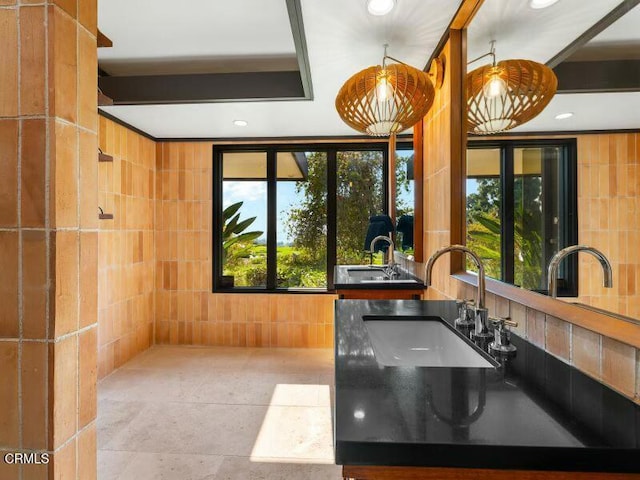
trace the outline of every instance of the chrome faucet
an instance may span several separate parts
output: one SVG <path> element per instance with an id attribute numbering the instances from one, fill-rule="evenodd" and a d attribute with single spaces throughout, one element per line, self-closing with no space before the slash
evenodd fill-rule
<path id="1" fill-rule="evenodd" d="M 493 332 L 489 329 L 488 322 L 488 310 L 485 306 L 485 294 L 486 290 L 485 283 L 485 271 L 481 260 L 476 253 L 464 246 L 460 245 L 450 245 L 452 246 L 443 247 L 432 254 L 425 267 L 425 283 L 428 288 L 431 284 L 433 267 L 437 259 L 447 252 L 458 251 L 465 253 L 471 258 L 478 268 L 478 282 L 476 299 L 475 304 L 472 308 L 475 319 L 475 328 L 470 337 L 482 348 L 486 350 L 489 344 L 494 337 Z"/>
<path id="2" fill-rule="evenodd" d="M 425 267 L 425 276 L 426 286 L 430 286 L 431 284 L 432 273 L 433 267 L 437 259 L 447 252 L 460 251 L 469 255 L 476 265 L 478 269 L 478 289 L 475 304 L 477 308 L 485 308 L 485 274 L 484 267 L 480 259 L 475 252 L 462 245 L 450 245 L 452 246 L 442 247 L 431 255 Z"/>
<path id="3" fill-rule="evenodd" d="M 555 298 L 557 297 L 558 270 L 561 262 L 566 256 L 575 252 L 583 251 L 591 254 L 599 260 L 604 272 L 603 285 L 606 288 L 611 288 L 613 284 L 612 279 L 612 269 L 608 260 L 604 254 L 595 248 L 585 245 L 574 245 L 565 248 L 557 252 L 551 259 L 548 268 L 548 293 L 550 297 Z"/>
<path id="4" fill-rule="evenodd" d="M 375 245 L 378 241 L 383 240 L 387 241 L 389 243 L 387 261 L 387 268 L 391 274 L 396 274 L 396 265 L 394 259 L 394 252 L 395 246 L 393 240 L 389 236 L 379 235 L 374 238 L 371 242 L 370 247 L 370 251 L 373 256 L 373 254 Z"/>

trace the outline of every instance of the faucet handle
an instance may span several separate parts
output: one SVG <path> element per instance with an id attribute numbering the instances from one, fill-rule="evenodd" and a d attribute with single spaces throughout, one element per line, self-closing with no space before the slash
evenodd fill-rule
<path id="1" fill-rule="evenodd" d="M 459 307 L 463 306 L 463 305 L 468 308 L 470 308 L 474 306 L 475 304 L 475 300 L 473 299 L 456 299 L 456 305 Z"/>
<path id="2" fill-rule="evenodd" d="M 455 327 L 465 335 L 465 336 L 470 337 L 471 333 L 475 326 L 475 313 L 474 309 L 475 301 L 464 299 L 457 299 L 456 304 L 458 315 L 454 323 Z"/>
<path id="3" fill-rule="evenodd" d="M 518 322 L 513 320 L 509 317 L 490 317 L 489 320 L 490 320 L 496 329 L 502 330 L 505 326 L 516 327 L 518 326 Z"/>
<path id="4" fill-rule="evenodd" d="M 504 363 L 507 359 L 515 357 L 517 349 L 510 341 L 510 334 L 509 330 L 505 329 L 505 325 L 513 327 L 518 326 L 518 322 L 511 320 L 510 317 L 490 317 L 489 320 L 494 326 L 495 330 L 495 336 L 494 341 L 489 344 L 489 351 L 500 363 Z"/>

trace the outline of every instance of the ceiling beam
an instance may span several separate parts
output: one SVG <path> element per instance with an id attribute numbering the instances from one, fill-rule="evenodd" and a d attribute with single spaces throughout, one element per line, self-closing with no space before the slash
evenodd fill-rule
<path id="1" fill-rule="evenodd" d="M 550 68 L 554 68 L 567 59 L 591 40 L 640 3 L 640 0 L 624 0 L 616 7 L 556 55 L 545 64 Z"/>
<path id="2" fill-rule="evenodd" d="M 299 71 L 284 71 L 282 72 L 257 72 L 173 75 L 115 76 L 99 77 L 99 87 L 106 95 L 113 99 L 115 105 L 164 104 L 187 103 L 205 103 L 250 101 L 297 100 L 305 99 L 305 94 Z"/>
<path id="3" fill-rule="evenodd" d="M 557 93 L 592 93 L 640 91 L 640 60 L 611 60 L 609 61 L 592 61 L 564 62 L 554 68 L 558 81 Z"/>
<path id="4" fill-rule="evenodd" d="M 301 7 L 300 0 L 286 0 L 286 4 L 297 58 L 300 75 L 304 92 L 304 99 L 313 100 L 313 92 L 309 59 Z"/>

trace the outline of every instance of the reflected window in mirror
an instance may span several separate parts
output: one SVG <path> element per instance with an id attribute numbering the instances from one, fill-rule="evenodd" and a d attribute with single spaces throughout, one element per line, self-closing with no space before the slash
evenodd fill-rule
<path id="1" fill-rule="evenodd" d="M 487 276 L 531 290 L 547 293 L 547 266 L 552 256 L 560 249 L 577 243 L 577 205 L 576 142 L 572 139 L 548 141 L 483 141 L 469 142 L 467 152 L 466 201 L 466 244 L 484 260 Z M 577 259 L 567 259 L 560 270 L 559 296 L 577 296 Z M 473 272 L 474 266 L 468 263 L 466 269 Z"/>
<path id="2" fill-rule="evenodd" d="M 400 144 L 396 149 L 395 171 L 396 183 L 396 207 L 395 211 L 396 227 L 396 249 L 407 254 L 414 254 L 414 225 L 415 203 L 414 151 L 411 144 Z"/>

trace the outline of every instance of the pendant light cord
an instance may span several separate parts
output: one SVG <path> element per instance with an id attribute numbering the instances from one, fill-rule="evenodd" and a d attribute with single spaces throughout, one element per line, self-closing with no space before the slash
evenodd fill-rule
<path id="1" fill-rule="evenodd" d="M 387 55 L 387 50 L 389 46 L 389 44 L 385 44 L 383 45 L 384 49 L 384 53 L 382 63 L 382 68 L 385 69 L 386 67 L 386 60 L 388 59 L 400 64 L 411 67 L 410 66 L 410 65 L 391 56 Z"/>
<path id="2" fill-rule="evenodd" d="M 496 40 L 491 40 L 490 43 L 490 51 L 466 63 L 468 65 L 475 62 L 480 60 L 488 56 L 492 56 L 492 66 L 495 67 L 496 65 L 496 61 L 495 48 Z"/>

